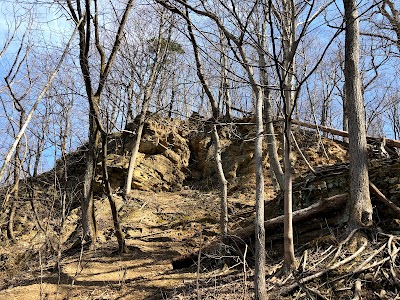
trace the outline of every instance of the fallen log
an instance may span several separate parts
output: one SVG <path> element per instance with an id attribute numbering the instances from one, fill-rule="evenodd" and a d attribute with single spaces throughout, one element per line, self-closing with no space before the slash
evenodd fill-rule
<path id="1" fill-rule="evenodd" d="M 349 136 L 347 131 L 344 131 L 320 125 L 309 123 L 294 119 L 292 119 L 292 124 L 308 128 L 318 130 L 316 129 L 326 132 L 331 133 L 331 134 L 343 137 L 347 137 Z M 391 139 L 384 138 L 386 145 L 391 147 L 400 148 L 400 141 Z M 367 140 L 371 142 L 382 142 L 383 138 L 379 138 L 375 137 L 367 136 Z M 284 119 L 280 118 L 276 121 L 284 121 L 282 120 Z"/>
<path id="2" fill-rule="evenodd" d="M 348 197 L 348 193 L 345 193 L 322 199 L 306 208 L 300 209 L 293 212 L 293 224 L 295 225 L 300 222 L 306 220 L 316 217 L 323 217 L 334 210 L 344 207 Z M 241 244 L 244 245 L 253 239 L 255 230 L 254 223 L 230 235 L 224 242 L 225 244 L 237 246 Z M 173 269 L 179 269 L 189 267 L 197 261 L 198 257 L 198 252 L 192 253 L 180 257 L 172 261 Z M 267 220 L 264 223 L 267 238 L 269 234 L 275 233 L 277 227 L 283 224 L 284 216 L 280 214 L 280 216 Z M 202 247 L 202 253 L 213 253 L 219 250 L 221 245 L 219 240 L 210 242 L 209 244 Z"/>
<path id="3" fill-rule="evenodd" d="M 372 182 L 369 182 L 370 189 L 372 193 L 376 196 L 378 200 L 391 209 L 392 211 L 396 216 L 396 217 L 400 218 L 400 208 L 394 203 L 385 196 Z"/>
<path id="4" fill-rule="evenodd" d="M 294 211 L 293 214 L 293 224 L 312 218 L 318 215 L 324 215 L 332 210 L 340 207 L 346 203 L 348 197 L 348 193 L 344 193 L 327 198 L 321 200 L 309 206 L 309 207 Z M 284 220 L 284 215 L 280 215 L 280 216 L 264 221 L 264 226 L 266 231 L 275 229 L 279 225 L 283 224 Z M 238 231 L 235 234 L 238 238 L 243 239 L 253 234 L 255 229 L 254 225 L 251 225 Z"/>

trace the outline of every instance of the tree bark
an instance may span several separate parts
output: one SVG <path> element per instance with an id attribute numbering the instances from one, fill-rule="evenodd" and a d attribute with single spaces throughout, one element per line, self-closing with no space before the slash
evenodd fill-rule
<path id="1" fill-rule="evenodd" d="M 372 208 L 369 190 L 368 165 L 368 158 L 365 119 L 364 106 L 361 90 L 361 86 L 359 64 L 359 26 L 357 4 L 356 0 L 343 0 L 345 12 L 346 29 L 345 36 L 345 96 L 347 104 L 349 123 L 349 143 L 350 165 L 350 199 L 348 208 L 349 216 L 349 231 L 360 226 L 370 226 L 372 223 Z"/>
<path id="2" fill-rule="evenodd" d="M 284 25 L 283 34 L 283 76 L 281 90 L 283 95 L 285 115 L 284 130 L 284 213 L 285 217 L 284 226 L 284 262 L 286 270 L 297 269 L 298 263 L 294 254 L 293 227 L 292 221 L 293 217 L 292 208 L 293 204 L 292 189 L 292 169 L 290 156 L 291 148 L 291 121 L 295 102 L 294 92 L 295 88 L 294 84 L 295 78 L 294 79 L 295 70 L 296 28 L 295 24 L 296 16 L 296 8 L 293 0 L 285 0 L 283 6 L 286 17 L 283 22 Z"/>
<path id="3" fill-rule="evenodd" d="M 268 75 L 266 69 L 266 65 L 265 54 L 261 51 L 259 53 L 259 58 L 260 72 L 261 82 L 263 93 L 264 115 L 263 113 L 265 128 L 267 145 L 268 157 L 271 169 L 270 168 L 270 172 L 272 171 L 279 185 L 280 189 L 284 189 L 284 176 L 282 168 L 280 164 L 278 154 L 274 128 L 273 119 L 272 100 L 270 91 L 268 87 Z"/>
<path id="4" fill-rule="evenodd" d="M 10 240 L 14 243 L 16 242 L 14 231 L 14 224 L 17 207 L 17 203 L 19 202 L 19 185 L 22 165 L 22 161 L 20 157 L 21 147 L 21 142 L 19 141 L 16 146 L 14 156 L 13 181 L 14 179 L 13 186 L 13 199 L 9 215 L 7 227 L 7 235 Z M 21 131 L 24 124 L 25 114 L 25 110 L 22 106 L 19 100 L 13 97 L 15 102 L 15 106 L 20 115 L 19 118 L 19 131 Z"/>
<path id="5" fill-rule="evenodd" d="M 82 201 L 81 206 L 81 211 L 83 234 L 82 242 L 90 246 L 94 246 L 97 238 L 97 227 L 95 215 L 95 211 L 93 193 L 93 186 L 97 161 L 97 154 L 99 147 L 99 136 L 97 126 L 94 119 L 94 112 L 91 108 L 89 118 L 89 140 L 88 149 L 86 153 L 86 165 L 84 179 L 84 192 Z"/>
<path id="6" fill-rule="evenodd" d="M 114 228 L 118 243 L 120 253 L 126 253 L 127 249 L 125 241 L 125 236 L 122 230 L 121 224 L 115 200 L 113 196 L 112 191 L 109 180 L 107 168 L 107 152 L 108 154 L 107 145 L 107 134 L 104 132 L 102 132 L 102 164 L 103 182 L 106 194 L 109 201 L 110 206 L 112 214 Z"/>
<path id="7" fill-rule="evenodd" d="M 229 122 L 232 120 L 231 109 L 231 100 L 229 88 L 228 67 L 228 62 L 226 46 L 226 40 L 223 33 L 219 29 L 220 35 L 220 44 L 221 50 L 220 54 L 221 76 L 221 81 L 219 95 L 220 101 L 219 99 L 219 103 L 222 98 L 222 103 L 224 104 L 225 110 L 225 116 L 227 121 Z"/>
<path id="8" fill-rule="evenodd" d="M 10 210 L 8 217 L 7 230 L 7 238 L 13 243 L 17 242 L 16 241 L 16 238 L 14 232 L 14 224 L 16 212 L 17 205 L 16 204 L 17 199 L 14 198 L 11 205 Z M 18 190 L 14 193 L 14 197 L 18 194 Z"/>
<path id="9" fill-rule="evenodd" d="M 347 133 L 349 129 L 348 114 L 348 105 L 346 96 L 346 92 L 345 91 L 342 98 L 343 112 L 343 131 L 347 131 Z M 344 142 L 348 143 L 349 141 L 348 137 L 344 137 L 343 140 Z"/>
<path id="10" fill-rule="evenodd" d="M 217 129 L 215 124 L 214 126 L 213 124 L 212 135 L 215 149 L 214 156 L 218 176 L 220 184 L 220 229 L 221 239 L 223 242 L 228 233 L 228 213 L 227 192 L 227 181 L 225 177 L 224 172 L 222 165 L 221 152 L 221 147 Z"/>
<path id="11" fill-rule="evenodd" d="M 258 92 L 256 95 L 256 132 L 255 153 L 256 175 L 256 206 L 255 229 L 255 287 L 256 299 L 260 300 L 267 299 L 265 275 L 266 256 L 265 239 L 266 241 L 264 223 L 264 186 L 263 163 L 263 124 L 262 103 L 263 101 L 261 89 L 262 88 L 258 87 Z"/>

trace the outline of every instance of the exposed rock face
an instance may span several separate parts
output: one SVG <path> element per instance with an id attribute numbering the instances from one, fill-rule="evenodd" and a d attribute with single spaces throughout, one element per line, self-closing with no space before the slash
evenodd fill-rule
<path id="1" fill-rule="evenodd" d="M 169 119 L 149 115 L 146 119 L 133 179 L 132 188 L 149 191 L 169 191 L 179 189 L 186 181 L 190 184 L 195 184 L 202 189 L 218 187 L 214 159 L 214 147 L 211 137 L 211 126 L 205 119 L 191 120 L 186 121 Z M 245 118 L 231 124 L 218 126 L 218 130 L 222 149 L 222 161 L 225 174 L 231 191 L 237 189 L 253 191 L 255 184 L 254 142 L 255 138 L 255 126 L 252 118 Z M 130 158 L 130 151 L 135 141 L 135 135 L 138 125 L 137 121 L 127 125 L 124 131 L 111 134 L 109 138 L 107 161 L 110 182 L 113 189 L 123 188 L 125 181 Z M 347 161 L 347 150 L 339 144 L 327 139 L 323 140 L 327 156 L 324 153 L 322 145 L 318 140 L 314 132 L 298 130 L 295 134 L 298 143 L 303 146 L 302 150 L 311 165 L 315 166 Z M 72 189 L 80 190 L 85 170 L 85 157 L 86 145 L 82 145 L 76 152 L 69 154 L 67 158 L 68 174 L 68 183 Z M 307 171 L 307 167 L 297 151 L 292 151 L 291 156 L 295 173 L 300 174 Z M 103 193 L 102 182 L 101 162 L 99 162 L 94 190 L 98 194 Z M 264 162 L 266 185 L 270 181 L 268 157 L 265 155 Z M 278 127 L 276 131 L 279 155 L 282 151 L 281 134 Z M 57 175 L 62 179 L 63 171 L 61 161 L 57 165 Z M 52 176 L 54 172 L 52 171 L 42 176 Z M 264 150 L 268 146 L 264 143 Z"/>
<path id="2" fill-rule="evenodd" d="M 238 184 L 239 178 L 250 173 L 254 175 L 255 167 L 253 158 L 254 152 L 254 147 L 255 125 L 232 124 L 218 127 L 218 132 L 220 139 L 222 154 L 222 162 L 225 175 L 231 186 Z M 206 125 L 202 131 L 193 133 L 190 137 L 190 145 L 192 152 L 191 179 L 197 181 L 209 178 L 215 176 L 214 151 L 214 146 L 211 137 L 211 127 Z M 251 120 L 242 120 L 244 124 Z M 217 179 L 214 184 L 218 184 Z"/>
<path id="3" fill-rule="evenodd" d="M 146 120 L 140 145 L 133 178 L 132 188 L 142 190 L 167 191 L 180 188 L 185 178 L 186 170 L 189 164 L 190 152 L 186 136 L 188 132 L 187 123 L 179 120 L 170 120 L 162 119 L 156 116 L 152 116 Z M 130 156 L 129 150 L 132 149 L 135 139 L 134 133 L 137 129 L 138 123 L 130 123 L 125 130 L 134 132 L 130 133 L 115 134 L 112 142 L 114 150 L 107 158 L 109 170 L 110 180 L 113 188 L 123 187 L 129 164 Z"/>
<path id="4" fill-rule="evenodd" d="M 255 181 L 254 143 L 256 134 L 254 120 L 248 118 L 241 120 L 234 124 L 219 126 L 218 130 L 222 149 L 222 161 L 225 174 L 231 189 L 235 189 L 235 187 L 254 189 Z M 347 161 L 347 150 L 341 145 L 327 139 L 320 142 L 317 137 L 316 133 L 305 130 L 294 130 L 297 141 L 303 146 L 301 150 L 311 165 L 315 166 Z M 197 181 L 212 178 L 215 174 L 215 169 L 213 156 L 214 150 L 214 146 L 210 136 L 211 126 L 204 125 L 201 132 L 196 131 L 190 135 L 190 148 L 192 152 L 192 164 L 190 165 L 191 175 L 191 179 Z M 307 170 L 307 166 L 299 153 L 293 149 L 291 154 L 291 158 L 295 174 L 300 174 Z M 269 164 L 267 154 L 267 145 L 265 140 L 264 145 L 264 165 L 266 184 L 270 181 L 269 170 Z M 280 158 L 282 155 L 281 131 L 278 127 L 276 131 L 277 137 L 277 146 Z M 325 145 L 325 155 L 322 143 Z M 214 179 L 215 185 L 218 181 Z"/>

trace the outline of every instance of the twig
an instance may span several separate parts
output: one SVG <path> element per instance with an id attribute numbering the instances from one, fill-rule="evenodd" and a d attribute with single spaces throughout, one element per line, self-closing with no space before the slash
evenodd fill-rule
<path id="1" fill-rule="evenodd" d="M 333 257 L 331 261 L 328 265 L 332 263 L 336 260 L 339 255 L 340 252 L 343 247 L 353 236 L 359 229 L 360 228 L 355 228 L 357 229 L 352 230 L 345 240 L 341 242 L 336 252 L 334 257 Z"/>
<path id="2" fill-rule="evenodd" d="M 323 258 L 314 264 L 312 268 L 315 269 L 316 265 L 317 266 L 327 259 L 335 250 L 335 249 L 332 250 L 330 249 L 334 247 L 331 245 L 320 255 L 324 257 Z M 327 253 L 329 254 L 326 254 Z"/>
<path id="3" fill-rule="evenodd" d="M 73 276 L 70 286 L 71 286 L 71 290 L 70 288 L 67 293 L 66 299 L 69 300 L 70 298 L 71 291 L 73 286 L 75 285 L 75 280 L 78 276 L 83 270 L 82 262 L 84 249 L 84 245 L 82 242 L 81 246 L 79 258 L 75 273 L 74 278 Z"/>
<path id="4" fill-rule="evenodd" d="M 247 274 L 246 263 L 246 259 L 248 247 L 247 243 L 245 246 L 245 249 L 243 257 L 243 265 L 244 281 L 243 298 L 244 299 L 246 299 L 247 291 Z"/>
<path id="5" fill-rule="evenodd" d="M 306 164 L 310 171 L 314 174 L 316 174 L 315 170 L 308 161 L 304 154 L 300 148 L 297 142 L 293 133 L 292 131 L 291 134 L 291 135 L 295 145 L 296 150 L 297 150 Z"/>
<path id="6" fill-rule="evenodd" d="M 329 300 L 324 296 L 319 292 L 319 291 L 306 286 L 307 285 L 303 285 L 302 289 L 303 288 L 307 290 L 309 294 L 311 293 L 316 295 L 317 297 L 317 299 L 325 300 Z"/>
<path id="7" fill-rule="evenodd" d="M 341 266 L 347 263 L 355 258 L 361 253 L 363 252 L 368 242 L 366 240 L 361 247 L 353 254 L 346 258 L 341 261 L 337 262 L 336 264 L 332 265 L 325 269 L 309 276 L 303 278 L 299 280 L 299 282 L 291 285 L 285 289 L 279 294 L 283 295 L 287 295 L 292 291 L 299 286 L 299 283 L 303 284 L 307 282 L 320 277 L 330 271 L 336 269 Z"/>
<path id="8" fill-rule="evenodd" d="M 400 281 L 398 277 L 397 276 L 394 266 L 397 256 L 399 249 L 400 248 L 397 248 L 393 241 L 393 237 L 392 236 L 389 238 L 388 245 L 388 250 L 390 257 L 390 272 L 395 283 L 396 283 L 397 287 L 400 287 Z"/>
<path id="9" fill-rule="evenodd" d="M 127 268 L 125 267 L 123 271 L 122 277 L 120 283 L 119 290 L 123 290 L 124 286 L 125 286 L 126 282 Z"/>
<path id="10" fill-rule="evenodd" d="M 306 268 L 308 257 L 308 251 L 306 250 L 305 249 L 303 257 L 302 270 L 304 271 Z"/>
<path id="11" fill-rule="evenodd" d="M 371 265 L 367 266 L 365 266 L 358 271 L 358 272 L 362 272 L 369 269 L 373 269 L 375 267 L 383 264 L 389 260 L 390 258 L 391 257 L 388 257 L 384 258 L 376 262 Z"/>
<path id="12" fill-rule="evenodd" d="M 381 252 L 382 252 L 385 247 L 386 247 L 386 243 L 385 243 L 378 249 L 373 252 L 361 265 L 356 268 L 353 272 L 354 273 L 360 272 L 373 258 Z"/>
<path id="13" fill-rule="evenodd" d="M 197 299 L 200 300 L 201 300 L 201 293 L 199 285 L 200 275 L 200 267 L 201 261 L 202 243 L 202 230 L 201 228 L 200 235 L 200 245 L 198 253 L 197 264 L 197 272 L 196 281 Z"/>
<path id="14" fill-rule="evenodd" d="M 366 265 L 366 263 L 364 263 L 357 268 L 352 272 L 336 278 L 330 281 L 337 281 L 349 276 L 351 276 L 357 273 L 363 272 L 364 271 L 373 269 L 378 266 L 380 267 L 381 266 L 385 263 L 390 260 L 390 256 L 388 256 L 384 258 L 371 264 L 372 265 Z M 397 249 L 393 252 L 397 255 L 400 249 L 399 248 L 395 248 Z M 378 268 L 374 276 L 375 279 L 379 271 L 379 268 Z M 368 259 L 373 257 L 376 256 L 375 253 L 373 253 Z M 377 254 L 379 250 L 383 247 L 379 247 L 381 248 L 375 251 Z M 386 243 L 382 246 L 386 246 L 388 244 Z"/>
<path id="15" fill-rule="evenodd" d="M 38 299 L 42 300 L 43 298 L 43 269 L 42 262 L 41 251 L 39 248 L 39 257 L 40 273 L 40 296 L 39 294 L 40 298 Z"/>

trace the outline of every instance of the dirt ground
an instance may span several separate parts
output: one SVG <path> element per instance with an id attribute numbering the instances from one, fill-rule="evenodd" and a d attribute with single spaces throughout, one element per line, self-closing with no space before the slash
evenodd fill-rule
<path id="1" fill-rule="evenodd" d="M 107 200 L 98 200 L 96 204 L 96 215 L 99 226 L 99 241 L 95 250 L 77 251 L 72 255 L 65 255 L 61 262 L 61 270 L 54 269 L 54 260 L 39 257 L 39 263 L 28 264 L 33 258 L 25 258 L 25 264 L 13 256 L 15 263 L 15 269 L 12 273 L 9 268 L 0 273 L 2 278 L 0 299 L 136 299 L 166 299 L 181 287 L 192 288 L 200 278 L 204 283 L 231 274 L 242 276 L 237 267 L 229 269 L 226 265 L 216 266 L 209 269 L 205 266 L 198 269 L 172 270 L 172 260 L 182 255 L 198 250 L 200 246 L 218 237 L 219 215 L 219 198 L 216 192 L 202 193 L 186 188 L 179 192 L 171 193 L 160 193 L 133 191 L 125 204 L 119 199 L 120 213 L 130 252 L 121 256 L 116 250 L 117 246 Z M 230 210 L 233 214 L 239 207 L 242 213 L 246 207 L 251 211 L 254 199 L 250 199 L 240 194 L 230 197 Z M 65 229 L 65 237 L 72 233 L 78 220 L 79 208 L 67 218 Z M 34 247 L 35 239 L 31 239 L 32 245 L 27 242 L 21 243 L 20 251 L 23 258 L 23 244 L 27 250 Z M 231 229 L 240 226 L 241 220 L 247 219 L 243 215 L 231 222 Z M 2 251 L 7 252 L 7 247 L 3 247 Z M 196 271 L 200 271 L 199 278 Z"/>

